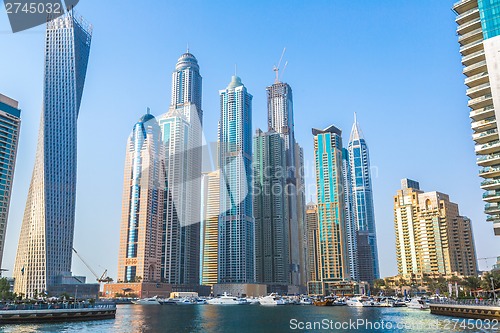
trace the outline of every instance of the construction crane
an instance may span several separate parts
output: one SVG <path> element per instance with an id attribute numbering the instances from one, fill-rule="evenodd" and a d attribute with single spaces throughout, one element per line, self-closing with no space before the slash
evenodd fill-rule
<path id="1" fill-rule="evenodd" d="M 486 257 L 482 258 L 479 258 L 476 260 L 481 261 L 485 261 L 486 263 L 486 267 L 487 271 L 489 269 L 488 260 L 497 259 L 497 257 Z"/>
<path id="2" fill-rule="evenodd" d="M 279 74 L 281 63 L 283 59 L 284 55 L 286 51 L 286 46 L 283 50 L 283 51 L 277 66 L 275 65 L 273 68 L 273 70 L 276 74 L 275 83 L 279 83 L 280 81 Z M 288 61 L 287 60 L 283 69 L 282 74 L 283 75 L 284 70 L 285 70 L 288 63 Z"/>
<path id="3" fill-rule="evenodd" d="M 92 268 L 83 258 L 73 247 L 73 251 L 95 277 L 97 282 L 102 283 L 104 282 L 107 283 L 111 282 L 112 280 L 111 278 L 107 276 L 107 268 L 104 272 L 100 277 L 97 274 Z"/>

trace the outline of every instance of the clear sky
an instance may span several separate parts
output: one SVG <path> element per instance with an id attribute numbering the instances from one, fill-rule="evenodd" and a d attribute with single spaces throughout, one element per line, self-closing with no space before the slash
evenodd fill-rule
<path id="1" fill-rule="evenodd" d="M 205 134 L 210 142 L 216 139 L 219 104 L 218 90 L 226 87 L 237 63 L 239 76 L 253 96 L 253 126 L 266 129 L 266 87 L 274 82 L 273 66 L 278 61 L 284 46 L 288 49 L 285 58 L 289 63 L 283 77 L 293 88 L 296 138 L 305 150 L 308 196 L 314 195 L 313 146 L 311 127 L 325 128 L 333 123 L 344 131 L 344 141 L 348 140 L 355 111 L 370 148 L 381 276 L 397 275 L 393 218 L 393 197 L 400 186 L 400 179 L 407 177 L 419 181 L 423 190 L 446 192 L 460 207 L 460 213 L 472 218 L 478 258 L 500 255 L 500 239 L 493 236 L 492 224 L 485 222 L 480 184 L 475 158 L 461 65 L 451 1 L 283 0 L 224 1 L 220 0 L 119 1 L 80 0 L 77 11 L 95 26 L 86 83 L 79 117 L 78 185 L 75 236 L 75 247 L 99 274 L 107 268 L 111 277 L 116 278 L 123 172 L 126 140 L 135 122 L 150 108 L 155 116 L 166 112 L 170 101 L 171 73 L 179 56 L 189 47 L 198 60 L 203 78 L 203 101 Z M 5 10 L 0 9 L 0 92 L 19 101 L 22 109 L 22 126 L 3 266 L 12 271 L 23 212 L 33 167 L 42 101 L 44 40 L 44 26 L 12 35 Z M 92 276 L 77 257 L 73 259 L 73 274 Z M 480 260 L 480 269 L 491 268 L 492 261 Z"/>

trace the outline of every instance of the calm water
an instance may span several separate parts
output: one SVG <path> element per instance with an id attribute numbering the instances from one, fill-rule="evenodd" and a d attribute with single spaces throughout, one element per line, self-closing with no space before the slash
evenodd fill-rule
<path id="1" fill-rule="evenodd" d="M 345 307 L 287 306 L 264 307 L 259 305 L 237 306 L 189 305 L 183 306 L 177 305 L 149 306 L 127 305 L 119 305 L 116 319 L 111 320 L 76 323 L 66 323 L 35 325 L 12 325 L 0 326 L 0 332 L 110 332 L 124 333 L 151 332 L 254 332 L 262 333 L 277 332 L 422 332 L 498 332 L 498 326 L 493 330 L 478 329 L 481 323 L 473 321 L 468 323 L 462 319 L 457 323 L 451 321 L 452 318 L 432 315 L 428 312 L 403 308 L 355 308 Z M 307 325 L 313 325 L 316 321 L 316 329 L 307 329 Z M 348 324 L 360 326 L 347 328 Z M 466 328 L 467 324 L 476 328 L 470 329 Z M 341 329 L 342 324 L 348 329 Z"/>

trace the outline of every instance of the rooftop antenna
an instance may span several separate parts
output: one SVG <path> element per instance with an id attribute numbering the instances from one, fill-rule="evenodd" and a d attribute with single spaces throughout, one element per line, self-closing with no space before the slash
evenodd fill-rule
<path id="1" fill-rule="evenodd" d="M 189 53 L 189 42 L 187 42 L 187 49 L 186 53 Z"/>
<path id="2" fill-rule="evenodd" d="M 235 66 L 234 76 L 237 76 L 237 64 L 235 63 L 234 67 Z"/>
<path id="3" fill-rule="evenodd" d="M 149 109 L 151 108 L 147 107 L 147 114 L 149 115 L 151 110 Z"/>
<path id="4" fill-rule="evenodd" d="M 354 122 L 356 125 L 357 121 L 357 115 L 355 111 L 354 113 Z"/>
<path id="5" fill-rule="evenodd" d="M 286 51 L 286 47 L 284 47 L 283 51 L 277 66 L 274 66 L 273 70 L 276 74 L 275 81 L 275 83 L 279 83 L 279 72 L 282 60 Z"/>
<path id="6" fill-rule="evenodd" d="M 281 81 L 283 77 L 283 76 L 288 64 L 288 61 L 286 61 L 284 66 L 281 72 Z"/>

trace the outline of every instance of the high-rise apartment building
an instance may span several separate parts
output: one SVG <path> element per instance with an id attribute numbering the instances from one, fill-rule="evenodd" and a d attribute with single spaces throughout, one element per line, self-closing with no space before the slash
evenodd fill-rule
<path id="1" fill-rule="evenodd" d="M 20 236 L 14 270 L 15 292 L 30 297 L 37 293 L 50 290 L 51 286 L 61 284 L 65 276 L 71 275 L 71 268 L 75 215 L 77 164 L 77 121 L 83 92 L 91 41 L 91 26 L 75 14 L 71 12 L 47 23 L 45 42 L 44 90 L 43 107 L 34 169 L 28 195 Z"/>
<path id="2" fill-rule="evenodd" d="M 201 167 L 202 161 L 202 119 L 203 113 L 201 107 L 201 84 L 202 80 L 197 59 L 191 53 L 186 52 L 179 58 L 172 76 L 172 101 L 168 112 L 158 118 L 165 147 L 165 182 L 166 194 L 164 200 L 164 213 L 163 232 L 164 246 L 162 264 L 162 278 L 163 282 L 174 284 L 198 284 L 200 280 L 200 243 L 201 195 L 200 191 L 202 175 Z"/>
<path id="3" fill-rule="evenodd" d="M 341 130 L 332 125 L 324 130 L 313 129 L 316 175 L 319 245 L 319 262 L 320 280 L 324 285 L 324 289 L 327 295 L 329 289 L 328 285 L 350 277 L 348 261 L 346 235 L 343 181 L 343 160 Z"/>
<path id="4" fill-rule="evenodd" d="M 469 276 L 477 274 L 477 262 L 471 223 L 469 219 L 459 214 L 458 205 L 450 201 L 448 195 L 438 192 L 424 192 L 420 190 L 418 182 L 406 179 L 402 180 L 402 187 L 394 198 L 394 219 L 396 238 L 396 247 L 399 275 L 418 274 L 434 274 L 450 275 L 454 273 L 461 275 Z"/>
<path id="5" fill-rule="evenodd" d="M 274 84 L 266 88 L 267 92 L 268 122 L 268 130 L 277 132 L 281 135 L 285 143 L 287 174 L 287 183 L 288 215 L 288 234 L 290 246 L 289 249 L 289 267 L 292 285 L 301 285 L 301 262 L 304 258 L 302 242 L 304 233 L 303 218 L 303 214 L 304 204 L 300 202 L 302 193 L 299 194 L 297 176 L 298 176 L 296 168 L 297 158 L 296 143 L 294 133 L 293 98 L 292 89 L 289 84 L 281 82 L 277 78 Z"/>
<path id="6" fill-rule="evenodd" d="M 21 110 L 19 109 L 18 102 L 6 96 L 0 94 L 0 181 L 1 185 L 0 198 L 0 270 L 2 267 L 3 249 L 4 249 L 10 202 L 18 144 L 21 122 L 20 118 Z"/>
<path id="7" fill-rule="evenodd" d="M 476 143 L 475 150 L 477 157 L 477 164 L 481 167 L 480 176 L 485 180 L 481 183 L 481 187 L 485 192 L 482 199 L 486 202 L 485 209 L 487 221 L 492 223 L 495 235 L 500 236 L 500 144 L 497 119 L 500 119 L 500 71 L 498 70 L 500 63 L 500 2 L 491 0 L 462 0 L 454 3 L 453 10 L 457 13 L 456 22 L 458 26 L 457 31 L 460 50 L 467 89 L 466 93 L 469 98 L 468 105 L 470 109 L 471 126 L 473 131 L 473 139 Z"/>
<path id="8" fill-rule="evenodd" d="M 319 281 L 321 280 L 319 268 L 319 244 L 318 221 L 318 215 L 317 206 L 314 202 L 309 202 L 306 207 L 306 221 L 305 219 L 307 234 L 307 278 L 307 282 Z"/>
<path id="9" fill-rule="evenodd" d="M 254 138 L 253 171 L 253 192 L 255 227 L 255 254 L 256 282 L 268 284 L 279 284 L 286 285 L 290 283 L 291 279 L 289 272 L 289 253 L 288 200 L 286 190 L 286 154 L 284 141 L 280 134 L 273 131 L 265 133 L 258 129 Z"/>
<path id="10" fill-rule="evenodd" d="M 358 276 L 361 281 L 365 281 L 371 283 L 380 277 L 379 269 L 378 256 L 373 199 L 372 185 L 370 171 L 370 163 L 368 147 L 359 127 L 357 120 L 355 119 L 351 133 L 348 147 L 350 171 L 351 175 L 352 209 L 354 221 L 357 227 L 357 249 L 358 257 L 357 261 L 358 269 Z M 369 253 L 362 252 L 367 250 Z"/>
<path id="11" fill-rule="evenodd" d="M 122 220 L 121 224 L 119 258 L 117 281 L 122 282 L 161 282 L 163 209 L 165 189 L 163 158 L 164 150 L 160 128 L 155 118 L 148 113 L 142 117 L 135 125 L 127 143 L 127 147 L 124 172 L 124 180 L 122 206 Z"/>
<path id="12" fill-rule="evenodd" d="M 352 188 L 352 175 L 349 160 L 349 154 L 347 149 L 343 148 L 342 150 L 343 178 L 343 182 L 344 198 L 345 202 L 344 207 L 345 211 L 346 241 L 347 253 L 350 276 L 350 280 L 359 281 L 358 264 L 358 255 L 359 251 L 357 241 L 358 235 L 356 221 L 354 211 L 354 206 Z"/>
<path id="13" fill-rule="evenodd" d="M 306 193 L 305 175 L 304 152 L 303 148 L 297 143 L 295 145 L 296 158 L 295 167 L 296 165 L 297 210 L 297 218 L 299 230 L 299 254 L 300 258 L 299 263 L 299 268 L 301 283 L 301 285 L 306 286 L 307 284 L 307 239 L 306 216 L 305 218 L 306 210 Z"/>
<path id="14" fill-rule="evenodd" d="M 202 214 L 201 237 L 200 270 L 200 284 L 212 286 L 218 282 L 218 267 L 217 263 L 218 259 L 218 220 L 220 212 L 220 169 L 206 174 L 205 172 L 202 183 Z"/>
<path id="15" fill-rule="evenodd" d="M 255 258 L 254 249 L 255 228 L 253 214 L 252 183 L 252 95 L 248 93 L 246 88 L 239 77 L 233 76 L 231 81 L 225 90 L 220 90 L 220 112 L 218 146 L 218 164 L 221 171 L 220 211 L 222 212 L 219 217 L 219 240 L 218 277 L 219 283 L 250 283 L 255 281 Z"/>

